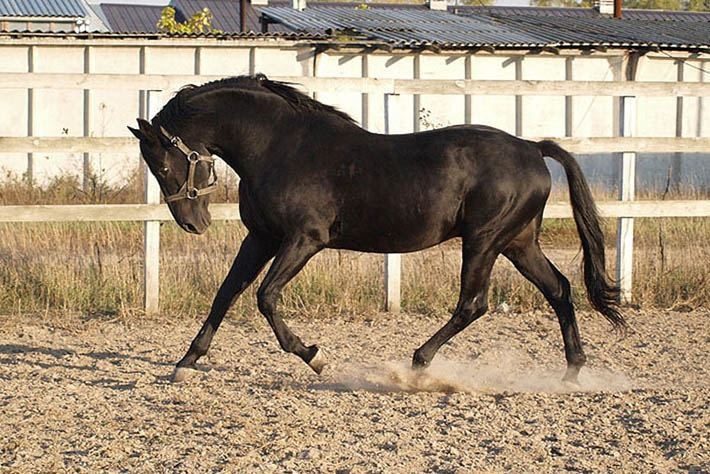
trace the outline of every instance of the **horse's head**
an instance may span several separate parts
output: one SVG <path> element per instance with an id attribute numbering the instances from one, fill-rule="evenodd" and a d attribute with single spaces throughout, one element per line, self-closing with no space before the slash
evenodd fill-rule
<path id="1" fill-rule="evenodd" d="M 217 181 L 214 171 L 214 160 L 205 147 L 199 143 L 184 144 L 180 137 L 171 134 L 161 126 L 157 128 L 144 119 L 137 119 L 139 128 L 127 127 L 140 141 L 140 148 L 142 156 L 159 184 L 169 208 L 177 223 L 187 232 L 201 234 L 209 227 L 211 220 L 208 209 L 209 199 L 208 194 L 216 190 Z"/>

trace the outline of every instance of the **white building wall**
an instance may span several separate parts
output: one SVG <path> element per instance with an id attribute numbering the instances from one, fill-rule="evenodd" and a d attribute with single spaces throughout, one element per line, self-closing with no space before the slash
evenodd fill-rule
<path id="1" fill-rule="evenodd" d="M 88 135 L 92 137 L 107 137 L 122 136 L 126 134 L 126 125 L 134 125 L 140 109 L 140 91 L 125 89 L 96 89 L 88 92 Z M 89 47 L 88 56 L 88 69 L 91 73 L 102 74 L 139 74 L 141 69 L 141 47 L 108 48 L 104 47 Z M 139 157 L 122 153 L 90 153 L 89 158 L 90 173 L 100 181 L 123 182 L 136 172 L 139 162 Z"/>
<path id="2" fill-rule="evenodd" d="M 251 62 L 251 56 L 253 48 L 235 48 L 213 47 L 201 47 L 199 55 L 199 71 L 201 74 L 212 75 L 237 76 L 253 73 Z"/>
<path id="3" fill-rule="evenodd" d="M 605 136 L 610 137 L 616 135 L 618 128 L 618 121 L 611 118 L 615 117 L 615 98 L 600 96 L 573 96 L 572 101 L 572 107 L 570 124 L 571 136 Z M 587 81 L 615 81 L 622 77 L 622 72 L 623 57 L 599 57 L 588 56 L 584 57 L 577 57 L 572 59 L 572 80 Z"/>
<path id="4" fill-rule="evenodd" d="M 637 115 L 643 119 L 637 122 L 637 136 L 660 137 L 674 137 L 676 130 L 676 97 L 638 97 L 637 102 Z M 635 80 L 640 81 L 666 81 L 673 82 L 677 80 L 677 68 L 675 61 L 663 59 L 647 59 L 639 62 Z"/>
<path id="5" fill-rule="evenodd" d="M 41 137 L 64 136 L 78 137 L 83 136 L 84 123 L 83 110 L 83 90 L 44 88 L 34 90 L 34 105 L 32 129 L 33 135 Z M 84 48 L 80 46 L 70 47 L 38 46 L 33 49 L 34 73 L 84 73 Z M 33 170 L 34 179 L 40 182 L 46 182 L 59 175 L 71 173 L 75 170 L 83 170 L 83 155 L 78 153 L 42 153 L 34 155 Z"/>
<path id="6" fill-rule="evenodd" d="M 416 112 L 418 119 L 418 129 L 423 130 L 437 128 L 464 123 L 466 122 L 464 98 L 460 96 L 442 95 L 428 95 L 420 97 Z M 447 80 L 466 79 L 466 58 L 460 54 L 455 56 L 423 53 L 418 56 L 418 79 L 441 80 Z"/>
<path id="7" fill-rule="evenodd" d="M 624 53 L 587 55 L 511 52 L 465 54 L 392 52 L 334 51 L 316 54 L 313 48 L 280 42 L 229 43 L 222 41 L 131 40 L 124 43 L 115 40 L 65 41 L 50 38 L 45 40 L 1 40 L 0 45 L 0 72 L 28 72 L 31 58 L 34 72 L 82 73 L 87 69 L 93 73 L 138 74 L 176 74 L 195 75 L 195 84 L 203 82 L 197 74 L 225 76 L 262 72 L 272 77 L 299 76 L 445 79 L 502 80 L 572 80 L 614 81 L 624 77 Z M 619 127 L 617 99 L 609 97 L 581 96 L 572 98 L 543 96 L 517 97 L 512 89 L 509 94 L 497 96 L 404 95 L 396 101 L 401 107 L 391 115 L 391 132 L 397 133 L 467 122 L 484 124 L 527 136 L 613 136 Z M 135 124 L 135 118 L 146 111 L 138 90 L 92 90 L 86 96 L 82 90 L 36 89 L 32 91 L 33 111 L 28 110 L 28 89 L 2 89 L 4 109 L 0 117 L 0 136 L 25 136 L 30 128 L 35 136 L 131 136 L 125 126 Z M 385 132 L 384 96 L 372 93 L 318 91 L 315 98 L 340 108 L 371 130 Z M 676 136 L 676 98 L 638 98 L 637 132 L 639 136 Z M 35 153 L 34 158 L 34 176 L 41 183 L 60 172 L 82 174 L 83 154 Z M 89 157 L 92 171 L 109 180 L 122 180 L 139 166 L 137 146 L 135 155 L 93 154 Z M 683 136 L 708 136 L 710 132 L 710 111 L 704 98 L 684 98 L 681 120 Z M 641 81 L 676 81 L 678 67 L 672 58 L 650 54 L 639 59 L 636 79 Z M 683 72 L 685 81 L 708 81 L 708 58 L 701 57 L 687 62 Z M 27 153 L 0 154 L 0 169 L 20 176 L 27 168 Z M 89 113 L 85 124 L 84 107 Z"/>
<path id="8" fill-rule="evenodd" d="M 514 94 L 502 96 L 497 95 L 475 96 L 471 97 L 471 122 L 495 127 L 514 134 L 516 130 L 516 117 L 514 112 L 516 108 L 516 99 Z M 471 57 L 471 80 L 516 80 L 516 64 L 521 57 L 509 55 L 502 56 L 483 53 Z"/>
<path id="9" fill-rule="evenodd" d="M 557 137 L 565 135 L 565 96 L 524 96 L 522 100 L 522 127 L 520 132 L 523 136 L 542 137 Z M 565 80 L 566 63 L 564 57 L 555 56 L 551 57 L 541 56 L 526 56 L 522 62 L 522 80 Z"/>
<path id="10" fill-rule="evenodd" d="M 338 55 L 322 54 L 317 57 L 315 72 L 315 76 L 324 77 L 353 78 L 358 78 L 363 77 L 363 56 L 359 54 L 350 54 Z M 313 94 L 314 98 L 324 103 L 330 104 L 347 113 L 361 125 L 365 125 L 363 118 L 363 94 L 355 92 L 336 92 L 320 91 Z"/>
<path id="11" fill-rule="evenodd" d="M 373 53 L 368 58 L 368 77 L 391 79 L 414 79 L 414 55 L 400 55 L 381 53 Z M 408 133 L 414 130 L 417 117 L 414 112 L 414 95 L 403 95 L 397 99 L 400 109 L 394 112 L 390 121 L 391 133 Z M 385 100 L 383 96 L 378 94 L 368 94 L 368 102 L 369 118 L 370 124 L 369 129 L 374 132 L 385 133 Z"/>
<path id="12" fill-rule="evenodd" d="M 262 73 L 268 76 L 312 76 L 313 72 L 315 55 L 311 48 L 271 48 L 257 48 L 254 53 L 253 67 L 254 73 Z"/>
<path id="13" fill-rule="evenodd" d="M 0 83 L 0 94 L 2 98 L 3 109 L 0 115 L 0 136 L 19 137 L 26 136 L 28 132 L 28 91 L 24 89 L 4 89 Z M 0 72 L 9 73 L 23 73 L 28 71 L 30 59 L 29 47 L 22 45 L 16 46 L 0 46 L 0 58 L 4 58 L 0 62 Z M 27 153 L 5 153 L 0 156 L 0 178 L 4 179 L 8 176 L 15 178 L 20 177 L 27 171 Z"/>

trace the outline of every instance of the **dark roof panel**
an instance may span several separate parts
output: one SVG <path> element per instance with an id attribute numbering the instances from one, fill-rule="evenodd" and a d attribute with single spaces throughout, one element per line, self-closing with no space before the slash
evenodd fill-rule
<path id="1" fill-rule="evenodd" d="M 462 44 L 487 43 L 505 35 L 507 41 L 526 42 L 533 41 L 534 37 L 523 31 L 517 31 L 488 17 L 475 17 L 457 16 L 445 11 L 434 11 L 425 7 L 415 8 L 404 8 L 372 6 L 366 9 L 358 9 L 355 5 L 345 6 L 314 5 L 300 12 L 289 7 L 265 7 L 262 12 L 271 19 L 281 22 L 293 30 L 311 33 L 331 33 L 342 32 L 378 40 L 413 43 L 458 43 Z"/>
<path id="2" fill-rule="evenodd" d="M 196 13 L 200 12 L 204 8 L 208 8 L 213 15 L 213 20 L 212 24 L 213 28 L 226 32 L 236 32 L 240 31 L 240 0 L 172 0 L 171 5 L 185 17 L 178 20 L 183 21 L 189 18 Z M 247 5 L 246 26 L 248 31 L 252 31 L 261 32 L 261 27 L 259 20 L 259 16 L 249 4 Z"/>
<path id="3" fill-rule="evenodd" d="M 599 18 L 609 18 L 610 15 L 602 14 L 593 8 L 545 7 L 486 6 L 456 6 L 448 8 L 453 12 L 462 15 L 481 15 L 498 17 L 517 16 L 554 17 Z M 622 20 L 638 20 L 704 22 L 710 22 L 710 12 L 704 12 L 647 10 L 622 9 Z"/>
<path id="4" fill-rule="evenodd" d="M 399 47 L 413 47 L 431 45 L 455 48 L 466 48 L 488 46 L 504 48 L 611 46 L 623 47 L 654 46 L 669 48 L 710 49 L 710 14 L 675 15 L 671 12 L 627 12 L 624 19 L 612 19 L 591 9 L 519 8 L 511 7 L 459 7 L 444 11 L 433 11 L 423 6 L 403 8 L 399 6 L 372 4 L 360 9 L 356 4 L 313 4 L 302 11 L 295 10 L 287 6 L 272 6 L 261 9 L 268 22 L 279 23 L 295 31 L 313 34 L 326 34 L 332 37 L 383 41 Z"/>
<path id="5" fill-rule="evenodd" d="M 0 16 L 23 17 L 85 17 L 87 13 L 81 0 L 0 0 Z"/>
<path id="6" fill-rule="evenodd" d="M 115 4 L 101 4 L 99 7 L 110 30 L 116 32 L 131 33 L 142 32 L 146 33 L 157 32 L 157 23 L 164 7 L 151 5 Z"/>
<path id="7" fill-rule="evenodd" d="M 220 30 L 226 33 L 236 33 L 240 32 L 240 0 L 172 0 L 171 3 L 182 16 L 179 20 L 183 21 L 202 10 L 204 8 L 208 8 L 213 15 L 214 19 L 212 24 L 213 28 Z M 260 6 L 253 6 L 251 2 L 247 2 L 246 15 L 246 30 L 258 33 L 262 31 L 260 19 L 261 15 Z M 293 31 L 279 25 L 269 30 L 274 33 L 289 33 Z"/>
<path id="8" fill-rule="evenodd" d="M 240 0 L 171 0 L 178 21 L 184 21 L 205 7 L 214 14 L 213 26 L 224 37 L 274 37 L 339 42 L 363 41 L 384 44 L 388 47 L 413 48 L 431 46 L 437 48 L 470 49 L 483 47 L 506 48 L 557 48 L 630 47 L 676 49 L 710 52 L 710 13 L 624 10 L 622 19 L 613 19 L 592 9 L 582 8 L 515 7 L 480 7 L 456 6 L 444 11 L 432 10 L 423 5 L 335 3 L 312 3 L 303 11 L 293 9 L 288 0 L 271 0 L 268 6 L 254 6 L 249 2 L 246 18 L 248 32 L 240 33 Z M 132 34 L 158 34 L 156 25 L 163 7 L 127 4 L 102 4 L 93 7 L 115 33 Z M 82 0 L 0 0 L 0 15 L 17 14 L 28 16 L 85 16 Z M 268 26 L 267 33 L 262 34 L 261 18 Z"/>
<path id="9" fill-rule="evenodd" d="M 539 38 L 549 43 L 568 44 L 597 43 L 607 45 L 655 45 L 667 47 L 679 47 L 710 46 L 710 24 L 698 22 L 639 20 L 619 20 L 608 18 L 563 18 L 518 16 L 502 19 L 506 24 L 534 34 Z"/>
<path id="10" fill-rule="evenodd" d="M 97 9 L 101 10 L 112 31 L 126 33 L 158 33 L 157 24 L 164 6 L 102 3 Z M 208 8 L 213 15 L 212 27 L 226 34 L 240 33 L 240 0 L 172 0 L 170 4 L 176 11 L 176 20 L 182 23 L 204 8 Z M 258 6 L 252 6 L 249 2 L 247 6 L 246 25 L 248 32 L 260 33 L 262 30 L 260 20 L 261 13 Z M 272 25 L 270 33 L 292 33 L 293 31 L 279 25 Z"/>

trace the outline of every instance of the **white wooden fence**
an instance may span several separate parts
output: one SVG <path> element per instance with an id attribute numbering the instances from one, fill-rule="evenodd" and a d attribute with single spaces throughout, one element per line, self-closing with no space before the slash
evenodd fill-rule
<path id="1" fill-rule="evenodd" d="M 410 94 L 582 96 L 612 96 L 620 99 L 618 123 L 622 124 L 618 137 L 593 137 L 585 138 L 551 137 L 572 153 L 622 152 L 621 196 L 619 201 L 598 202 L 602 216 L 618 218 L 619 222 L 617 240 L 617 274 L 622 286 L 623 298 L 630 301 L 632 296 L 633 219 L 641 217 L 710 217 L 710 200 L 634 201 L 635 154 L 639 152 L 710 152 L 710 138 L 648 138 L 634 137 L 636 96 L 707 97 L 710 93 L 708 85 L 703 83 L 670 82 L 522 81 L 496 81 L 296 77 L 277 77 L 273 79 L 299 83 L 309 92 L 356 92 L 381 95 L 385 101 L 385 123 L 387 128 L 398 108 L 397 95 Z M 145 271 L 144 276 L 146 313 L 159 311 L 159 222 L 172 219 L 167 207 L 159 204 L 159 190 L 152 176 L 147 176 L 145 204 L 110 205 L 0 206 L 0 222 L 133 221 L 143 221 L 145 225 Z M 172 75 L 52 74 L 46 73 L 0 73 L 2 88 L 114 89 L 147 91 L 151 116 L 169 97 L 170 92 L 177 90 L 186 83 L 203 82 L 221 78 L 212 76 Z M 0 151 L 29 153 L 46 152 L 94 153 L 107 152 L 139 153 L 136 139 L 120 137 L 0 137 Z M 385 260 L 386 310 L 399 310 L 400 255 L 387 255 Z M 238 207 L 233 204 L 212 204 L 211 211 L 214 220 L 239 219 Z M 570 218 L 572 214 L 569 205 L 564 203 L 549 203 L 545 210 L 544 218 Z"/>

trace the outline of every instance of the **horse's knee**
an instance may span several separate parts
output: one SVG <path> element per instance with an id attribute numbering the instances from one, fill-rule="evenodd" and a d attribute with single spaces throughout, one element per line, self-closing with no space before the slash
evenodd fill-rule
<path id="1" fill-rule="evenodd" d="M 462 330 L 482 316 L 488 311 L 488 301 L 484 298 L 475 298 L 471 304 L 456 310 L 452 316 L 452 324 L 454 324 L 457 329 Z"/>
<path id="2" fill-rule="evenodd" d="M 274 292 L 260 288 L 257 292 L 257 306 L 260 312 L 268 317 L 274 313 L 276 309 L 276 304 L 278 297 Z"/>
<path id="3" fill-rule="evenodd" d="M 569 280 L 560 273 L 558 280 L 558 285 L 556 290 L 547 296 L 551 304 L 555 310 L 567 307 L 571 307 L 573 303 L 571 287 Z"/>
<path id="4" fill-rule="evenodd" d="M 463 330 L 486 313 L 487 311 L 487 306 L 478 308 L 478 309 L 472 312 L 465 312 L 454 315 L 452 321 L 458 331 Z"/>

